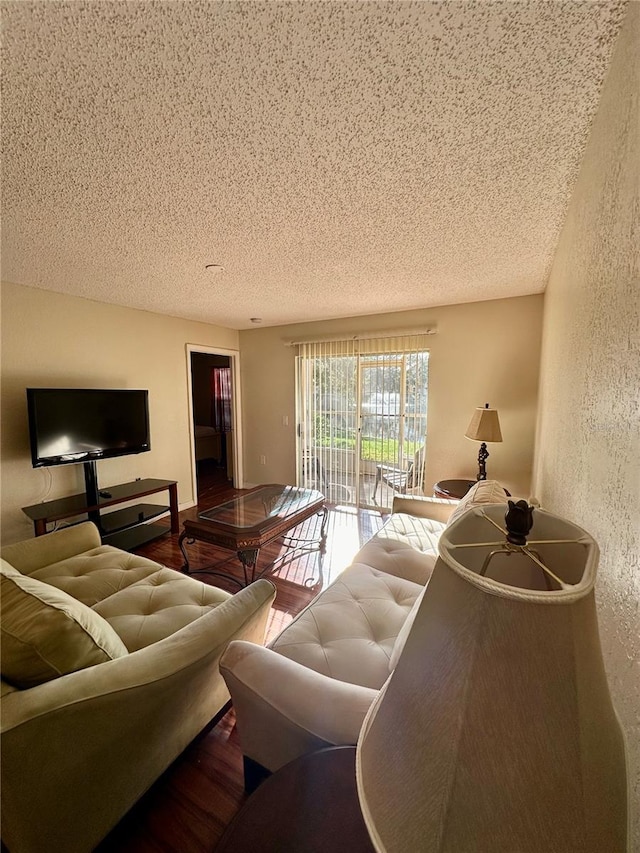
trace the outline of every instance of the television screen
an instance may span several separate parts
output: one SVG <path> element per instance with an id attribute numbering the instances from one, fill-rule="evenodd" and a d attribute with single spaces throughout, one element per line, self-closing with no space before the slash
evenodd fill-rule
<path id="1" fill-rule="evenodd" d="M 27 388 L 27 397 L 32 463 L 34 467 L 82 462 L 150 451 L 150 444 L 148 405 L 148 390 L 76 389 Z"/>

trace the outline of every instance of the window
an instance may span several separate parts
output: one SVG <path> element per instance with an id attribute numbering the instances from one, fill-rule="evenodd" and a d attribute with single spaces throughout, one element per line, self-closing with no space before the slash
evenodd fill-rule
<path id="1" fill-rule="evenodd" d="M 399 490 L 422 494 L 427 430 L 428 356 L 425 334 L 352 340 L 300 343 L 297 362 L 298 448 L 298 470 L 300 486 L 322 490 L 330 502 L 361 506 L 390 506 L 394 489 L 389 485 L 393 478 L 380 476 L 385 468 L 398 474 L 395 483 Z"/>

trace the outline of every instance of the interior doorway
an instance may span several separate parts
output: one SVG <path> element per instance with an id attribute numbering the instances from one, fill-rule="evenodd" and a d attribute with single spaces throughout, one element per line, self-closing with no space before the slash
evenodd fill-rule
<path id="1" fill-rule="evenodd" d="M 238 485 L 237 435 L 236 424 L 239 420 L 237 412 L 237 397 L 235 384 L 237 354 L 189 346 L 188 350 L 190 389 L 190 420 L 192 435 L 194 492 L 197 500 L 220 485 Z"/>

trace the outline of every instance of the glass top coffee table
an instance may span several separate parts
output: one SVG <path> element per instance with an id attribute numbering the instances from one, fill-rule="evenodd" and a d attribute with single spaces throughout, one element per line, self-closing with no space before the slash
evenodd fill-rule
<path id="1" fill-rule="evenodd" d="M 183 571 L 187 573 L 205 572 L 223 577 L 242 587 L 267 574 L 275 571 L 296 555 L 318 549 L 323 555 L 326 544 L 326 527 L 328 515 L 323 494 L 317 491 L 284 485 L 266 485 L 200 513 L 196 519 L 187 519 L 178 541 L 184 559 Z M 215 566 L 205 569 L 191 570 L 184 542 L 190 544 L 196 541 L 202 541 L 236 552 L 244 573 L 244 582 L 233 575 L 215 570 Z M 258 573 L 257 565 L 260 548 L 281 537 L 289 551 Z M 315 515 L 322 515 L 319 539 L 299 539 L 288 536 L 288 531 Z"/>

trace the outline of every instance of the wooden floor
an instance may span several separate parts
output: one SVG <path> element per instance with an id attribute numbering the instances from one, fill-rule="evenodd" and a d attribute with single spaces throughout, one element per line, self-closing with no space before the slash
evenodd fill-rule
<path id="1" fill-rule="evenodd" d="M 97 849 L 101 853 L 136 851 L 140 853 L 155 851 L 187 853 L 202 853 L 213 850 L 218 839 L 244 800 L 241 753 L 232 709 L 217 725 L 196 739 L 130 811 Z M 268 577 L 275 582 L 278 591 L 270 615 L 267 640 L 279 633 L 303 607 L 347 565 L 360 547 L 379 529 L 386 516 L 378 512 L 330 505 L 326 553 L 322 558 L 318 552 L 302 555 Z M 231 488 L 221 470 L 213 468 L 202 472 L 199 484 L 198 506 L 181 514 L 181 521 L 241 493 Z M 188 547 L 192 569 L 216 564 L 222 571 L 241 577 L 242 570 L 235 554 L 200 542 Z M 183 562 L 176 535 L 168 535 L 135 551 L 178 570 Z M 269 565 L 284 551 L 283 547 L 276 545 L 263 549 L 260 555 L 259 568 Z M 209 574 L 197 574 L 198 579 L 235 592 L 237 585 Z M 320 521 L 317 517 L 296 528 L 295 535 L 303 538 L 313 536 Z"/>

